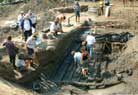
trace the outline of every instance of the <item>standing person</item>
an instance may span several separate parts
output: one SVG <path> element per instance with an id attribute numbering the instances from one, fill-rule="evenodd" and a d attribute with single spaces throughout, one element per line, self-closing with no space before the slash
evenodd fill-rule
<path id="1" fill-rule="evenodd" d="M 74 62 L 78 68 L 80 65 L 80 63 L 82 55 L 81 52 L 77 52 L 73 51 L 71 52 L 72 56 L 73 54 Z"/>
<path id="2" fill-rule="evenodd" d="M 14 69 L 16 69 L 15 63 L 16 55 L 16 47 L 14 43 L 12 42 L 12 38 L 13 37 L 9 36 L 7 37 L 7 41 L 3 43 L 3 46 L 5 46 L 7 50 L 9 56 L 10 62 L 11 63 L 13 64 Z"/>
<path id="3" fill-rule="evenodd" d="M 99 3 L 99 15 L 103 15 L 104 13 L 104 4 L 103 0 L 100 0 Z"/>
<path id="4" fill-rule="evenodd" d="M 17 20 L 19 21 L 17 21 L 19 29 L 21 30 L 21 24 L 24 19 L 24 11 L 21 11 L 20 14 L 19 13 Z"/>
<path id="5" fill-rule="evenodd" d="M 80 4 L 77 2 L 76 2 L 73 8 L 74 8 L 74 10 L 76 18 L 76 23 L 79 22 L 80 22 L 80 9 L 81 11 Z"/>
<path id="6" fill-rule="evenodd" d="M 85 40 L 87 44 L 86 43 L 86 47 L 90 55 L 90 58 L 92 58 L 93 48 L 96 41 L 95 37 L 94 37 L 93 33 L 89 33 L 86 38 L 86 40 Z"/>
<path id="7" fill-rule="evenodd" d="M 33 56 L 35 47 L 36 47 L 36 43 L 37 37 L 36 35 L 33 35 L 29 37 L 26 42 L 27 52 L 28 50 L 28 55 Z"/>
<path id="8" fill-rule="evenodd" d="M 32 13 L 30 9 L 28 13 L 30 17 L 30 20 L 32 21 L 32 25 L 35 29 L 36 28 L 37 20 L 37 16 L 33 13 Z"/>
<path id="9" fill-rule="evenodd" d="M 111 8 L 110 4 L 110 0 L 104 0 L 105 6 L 105 17 L 109 17 L 110 15 L 110 8 Z"/>
<path id="10" fill-rule="evenodd" d="M 33 28 L 32 21 L 30 19 L 28 14 L 26 14 L 23 21 L 22 20 L 21 27 L 24 34 L 25 40 L 26 42 L 27 40 L 27 38 L 32 35 L 32 26 Z"/>

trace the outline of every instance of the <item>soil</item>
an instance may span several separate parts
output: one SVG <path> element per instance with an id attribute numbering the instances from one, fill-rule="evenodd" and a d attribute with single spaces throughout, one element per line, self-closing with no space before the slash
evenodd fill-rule
<path id="1" fill-rule="evenodd" d="M 111 72 L 115 71 L 115 72 L 123 75 L 123 80 L 126 82 L 108 88 L 96 90 L 88 90 L 87 94 L 88 93 L 94 95 L 102 95 L 127 94 L 138 94 L 138 82 L 137 84 L 138 78 L 138 59 L 137 61 L 138 55 L 138 48 L 137 50 L 138 44 L 138 39 L 137 32 L 138 34 L 137 27 L 138 27 L 137 20 L 138 20 L 137 13 L 138 8 L 136 5 L 138 4 L 137 0 L 136 3 L 132 6 L 136 6 L 134 7 L 129 6 L 124 8 L 121 2 L 112 0 L 113 5 L 112 8 L 112 12 L 111 17 L 107 18 L 103 16 L 97 16 L 91 13 L 83 12 L 81 15 L 81 23 L 82 23 L 86 20 L 91 20 L 97 23 L 97 24 L 94 23 L 94 25 L 98 24 L 97 33 L 108 33 L 112 32 L 117 33 L 124 32 L 130 32 L 135 35 L 135 37 L 128 41 L 126 44 L 127 47 L 120 53 L 121 52 L 116 52 L 109 55 L 107 55 L 111 60 L 109 63 L 108 68 L 107 70 Z M 51 5 L 49 7 L 45 6 L 45 3 L 49 3 L 44 0 L 42 0 L 38 6 L 39 7 L 34 7 L 36 3 L 32 4 L 33 3 L 25 4 L 21 4 L 17 5 L 9 6 L 6 8 L 11 8 L 1 15 L 0 19 L 0 23 L 4 23 L 0 25 L 1 32 L 4 32 L 2 31 L 6 26 L 5 22 L 13 19 L 16 20 L 16 16 L 21 10 L 28 11 L 26 10 L 31 9 L 36 13 L 37 13 L 39 18 L 38 31 L 40 31 L 44 28 L 49 26 L 49 21 L 53 20 L 54 18 L 54 14 L 48 11 L 49 8 L 55 7 L 57 6 Z M 4 80 L 1 80 L 1 81 L 0 85 L 3 89 L 0 89 L 0 92 L 2 92 L 6 95 L 14 95 L 18 95 L 18 93 L 25 93 L 21 95 L 34 95 L 34 94 L 25 90 L 23 90 L 19 87 L 14 85 L 14 87 L 18 87 L 13 91 L 13 85 L 12 87 L 6 84 Z M 4 79 L 9 80 L 14 82 L 19 80 L 15 80 L 13 69 L 11 65 L 4 64 L 5 65 L 1 64 L 3 65 L 0 65 L 0 74 Z M 16 31 L 10 30 L 12 32 L 4 34 L 2 34 L 0 38 L 0 42 L 2 42 L 7 35 L 11 34 L 19 37 L 15 37 L 14 40 L 19 40 L 20 36 L 18 32 L 16 33 L 12 33 Z M 82 24 L 76 25 L 75 25 L 74 19 L 73 17 L 69 22 L 75 26 L 71 27 L 67 28 L 68 27 L 63 27 L 66 33 L 75 28 L 80 26 Z M 8 59 L 7 55 L 3 49 L 2 47 L 1 50 L 1 54 L 5 55 L 3 60 L 1 61 L 7 64 L 8 60 Z M 96 3 L 84 2 L 80 3 L 83 4 L 89 5 L 89 7 L 98 5 Z M 65 13 L 65 14 L 67 18 L 73 15 L 73 13 Z M 43 65 L 38 69 L 47 70 L 47 68 L 42 67 L 45 65 Z M 56 43 L 60 41 L 54 41 L 48 40 L 48 41 L 50 45 L 52 41 L 53 42 Z M 49 55 L 56 54 L 55 52 L 51 52 L 53 53 L 48 53 Z M 129 71 L 133 71 L 133 74 L 129 75 Z M 67 94 L 60 92 L 61 94 L 59 95 L 67 95 Z M 63 48 L 66 41 L 61 41 L 64 42 L 62 45 Z M 7 88 L 9 92 L 5 92 L 7 91 L 3 90 Z M 56 58 L 58 58 L 62 60 L 61 56 Z M 60 53 L 64 54 L 64 50 Z M 15 11 L 14 10 L 18 8 L 18 9 L 19 10 Z M 36 76 L 38 75 L 33 75 Z M 73 94 L 68 94 L 71 95 Z M 81 94 L 84 95 L 86 94 Z"/>
<path id="2" fill-rule="evenodd" d="M 0 79 L 0 84 L 1 88 L 0 91 L 2 95 L 20 95 L 18 94 L 25 95 L 38 95 L 35 93 L 31 93 L 33 92 L 26 89 L 22 88 L 19 86 L 15 84 L 14 84 L 2 79 Z"/>

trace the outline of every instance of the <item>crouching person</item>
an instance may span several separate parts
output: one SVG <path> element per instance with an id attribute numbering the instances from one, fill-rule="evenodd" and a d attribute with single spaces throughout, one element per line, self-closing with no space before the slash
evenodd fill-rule
<path id="1" fill-rule="evenodd" d="M 63 14 L 61 14 L 57 16 L 56 19 L 56 21 L 57 19 L 60 27 L 58 28 L 60 28 L 60 32 L 63 32 L 62 26 L 62 22 L 64 22 L 66 18 Z"/>
<path id="2" fill-rule="evenodd" d="M 83 46 L 81 49 L 82 54 L 81 61 L 81 74 L 86 77 L 88 74 L 88 68 L 90 60 L 90 56 L 88 52 L 88 50 L 87 52 Z"/>
<path id="3" fill-rule="evenodd" d="M 63 29 L 62 31 L 61 27 L 59 23 L 59 20 L 57 18 L 50 26 L 50 32 L 52 35 L 54 39 L 55 37 L 58 33 L 59 32 L 63 32 Z"/>
<path id="4" fill-rule="evenodd" d="M 17 60 L 15 64 L 17 68 L 17 70 L 21 71 L 28 70 L 26 68 L 25 57 L 23 53 L 19 53 L 21 54 L 18 54 L 18 56 Z"/>
<path id="5" fill-rule="evenodd" d="M 73 51 L 71 53 L 73 56 L 75 65 L 78 67 L 80 67 L 81 56 L 82 56 L 81 52 L 77 52 Z"/>

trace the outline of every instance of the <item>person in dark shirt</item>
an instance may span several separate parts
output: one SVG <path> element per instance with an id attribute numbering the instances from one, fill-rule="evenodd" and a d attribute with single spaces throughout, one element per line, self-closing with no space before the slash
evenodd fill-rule
<path id="1" fill-rule="evenodd" d="M 82 56 L 81 59 L 81 75 L 85 76 L 86 78 L 88 74 L 88 68 L 90 60 L 90 56 L 88 52 L 88 50 L 87 52 L 83 46 L 81 49 Z"/>
<path id="2" fill-rule="evenodd" d="M 13 42 L 12 41 L 12 37 L 10 36 L 8 36 L 7 41 L 3 43 L 3 46 L 5 46 L 8 54 L 9 55 L 10 63 L 14 64 L 13 65 L 14 69 L 16 69 L 15 63 L 16 55 L 16 48 Z"/>
<path id="3" fill-rule="evenodd" d="M 81 49 L 82 56 L 81 59 L 81 64 L 83 64 L 83 67 L 87 67 L 90 60 L 90 56 L 88 50 L 87 52 L 83 46 Z"/>

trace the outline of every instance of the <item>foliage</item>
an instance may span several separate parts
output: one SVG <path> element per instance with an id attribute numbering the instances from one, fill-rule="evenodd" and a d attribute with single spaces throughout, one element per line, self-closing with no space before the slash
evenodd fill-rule
<path id="1" fill-rule="evenodd" d="M 0 3 L 4 1 L 2 0 L 0 0 Z"/>

